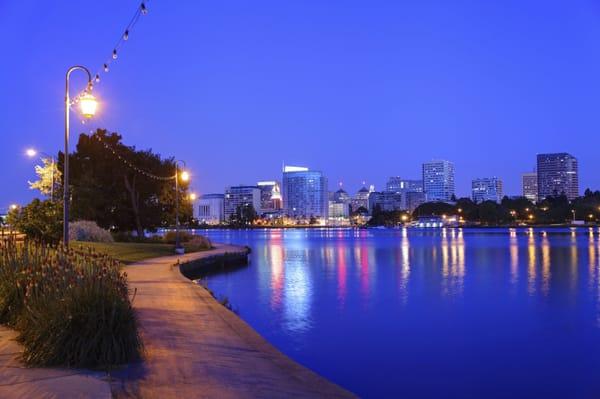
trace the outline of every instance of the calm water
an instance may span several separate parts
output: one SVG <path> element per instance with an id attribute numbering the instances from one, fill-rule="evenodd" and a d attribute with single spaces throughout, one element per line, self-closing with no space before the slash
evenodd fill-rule
<path id="1" fill-rule="evenodd" d="M 234 272 L 208 277 L 208 285 L 219 296 L 228 298 L 242 318 L 285 354 L 363 397 L 443 398 L 596 398 L 600 397 L 600 230 L 491 230 L 451 229 L 432 231 L 406 230 L 284 230 L 214 231 L 202 232 L 216 241 L 250 245 L 253 251 L 250 266 Z"/>

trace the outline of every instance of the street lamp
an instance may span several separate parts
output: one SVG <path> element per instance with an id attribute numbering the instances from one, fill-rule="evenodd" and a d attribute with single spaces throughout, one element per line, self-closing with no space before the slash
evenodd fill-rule
<path id="1" fill-rule="evenodd" d="M 84 71 L 87 75 L 88 81 L 84 96 L 79 97 L 80 112 L 86 118 L 90 118 L 95 115 L 97 108 L 97 100 L 91 95 L 92 85 L 92 76 L 89 70 L 83 66 L 76 65 L 69 68 L 66 73 L 65 84 L 65 135 L 64 139 L 65 143 L 63 176 L 63 193 L 64 197 L 63 206 L 63 244 L 68 247 L 69 239 L 69 163 L 69 140 L 70 130 L 69 117 L 71 102 L 69 91 L 70 76 L 73 71 L 78 70 Z"/>
<path id="2" fill-rule="evenodd" d="M 26 155 L 30 158 L 32 158 L 38 155 L 38 154 L 44 157 L 50 158 L 51 160 L 51 167 L 52 171 L 51 176 L 52 183 L 51 184 L 51 190 L 50 197 L 51 201 L 54 201 L 54 197 L 55 175 L 55 165 L 56 161 L 54 157 L 44 152 L 39 152 L 32 148 L 30 148 L 26 150 Z"/>
<path id="3" fill-rule="evenodd" d="M 181 160 L 175 162 L 176 173 L 175 176 L 175 191 L 176 213 L 176 241 L 175 243 L 176 251 L 180 251 L 180 240 L 179 229 L 180 225 L 179 218 L 179 178 L 183 182 L 188 182 L 190 178 L 189 173 L 185 170 L 180 171 L 180 163 L 185 169 L 186 165 L 185 162 Z"/>

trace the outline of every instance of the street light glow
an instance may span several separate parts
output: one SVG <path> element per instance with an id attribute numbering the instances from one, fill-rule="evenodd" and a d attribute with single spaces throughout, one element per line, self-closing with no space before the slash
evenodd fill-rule
<path id="1" fill-rule="evenodd" d="M 94 96 L 89 93 L 86 93 L 81 97 L 79 102 L 80 104 L 80 110 L 82 115 L 86 118 L 90 118 L 94 116 L 96 112 L 98 103 Z"/>
<path id="2" fill-rule="evenodd" d="M 180 177 L 183 182 L 185 182 L 189 181 L 190 177 L 189 173 L 186 171 L 182 171 L 180 175 Z"/>
<path id="3" fill-rule="evenodd" d="M 18 207 L 18 205 L 16 204 L 11 204 L 10 207 L 11 210 L 16 210 Z"/>
<path id="4" fill-rule="evenodd" d="M 197 197 L 198 196 L 194 193 L 190 193 L 189 197 L 191 201 L 195 201 Z"/>
<path id="5" fill-rule="evenodd" d="M 36 156 L 37 155 L 37 151 L 35 149 L 31 148 L 30 148 L 26 150 L 25 154 L 29 157 L 31 158 Z"/>

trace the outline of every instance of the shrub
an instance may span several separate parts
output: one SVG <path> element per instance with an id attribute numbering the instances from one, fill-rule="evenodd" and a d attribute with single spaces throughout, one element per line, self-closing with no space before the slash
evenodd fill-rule
<path id="1" fill-rule="evenodd" d="M 97 254 L 91 250 L 79 251 L 62 247 L 54 248 L 29 242 L 20 245 L 8 244 L 2 248 L 0 259 L 0 322 L 9 324 L 19 331 L 18 339 L 24 346 L 23 360 L 30 366 L 107 367 L 130 362 L 139 358 L 142 350 L 142 345 L 137 328 L 137 321 L 129 299 L 126 275 L 120 272 L 120 263 L 106 256 Z"/>
<path id="2" fill-rule="evenodd" d="M 212 245 L 211 240 L 204 236 L 193 236 L 193 238 L 188 241 L 183 243 L 183 247 L 184 247 L 186 252 L 194 252 L 206 250 L 211 249 Z"/>
<path id="3" fill-rule="evenodd" d="M 69 239 L 72 241 L 101 242 L 114 242 L 113 238 L 109 231 L 101 228 L 93 221 L 88 221 L 81 220 L 69 224 Z"/>
<path id="4" fill-rule="evenodd" d="M 10 211 L 7 218 L 7 223 L 17 230 L 23 233 L 29 238 L 50 243 L 57 243 L 62 237 L 62 203 L 45 200 L 34 199 L 31 203 L 23 207 Z"/>
<path id="5" fill-rule="evenodd" d="M 174 244 L 176 243 L 176 231 L 170 230 L 165 233 L 163 237 L 163 240 L 165 243 Z M 180 231 L 179 234 L 180 242 L 183 243 L 190 241 L 191 239 L 195 237 L 195 236 L 190 233 L 186 231 Z"/>

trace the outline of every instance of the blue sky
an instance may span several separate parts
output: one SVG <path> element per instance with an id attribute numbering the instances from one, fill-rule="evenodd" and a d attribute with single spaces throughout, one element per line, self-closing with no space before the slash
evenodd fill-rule
<path id="1" fill-rule="evenodd" d="M 579 157 L 581 187 L 600 189 L 598 170 L 600 83 L 600 5 L 599 1 L 407 1 L 237 1 L 217 2 L 152 0 L 148 3 L 149 13 L 136 26 L 118 59 L 94 93 L 102 100 L 100 116 L 85 127 L 73 120 L 73 135 L 99 126 L 123 134 L 125 143 L 186 160 L 193 173 L 195 190 L 200 193 L 219 192 L 229 185 L 279 177 L 282 162 L 324 170 L 333 189 L 339 180 L 353 193 L 363 180 L 382 188 L 388 175 L 418 178 L 422 161 L 439 158 L 455 161 L 458 195 L 469 195 L 472 177 L 501 176 L 508 194 L 519 194 L 520 174 L 533 169 L 536 152 L 567 151 Z M 82 64 L 98 70 L 139 3 L 127 0 L 108 0 L 92 2 L 0 1 L 0 35 L 2 42 L 0 81 L 3 189 L 0 193 L 0 209 L 13 202 L 26 202 L 36 194 L 28 189 L 26 180 L 34 178 L 32 161 L 22 155 L 29 145 L 54 154 L 62 147 L 64 73 L 71 64 Z M 81 75 L 72 81 L 77 88 L 84 84 Z"/>

